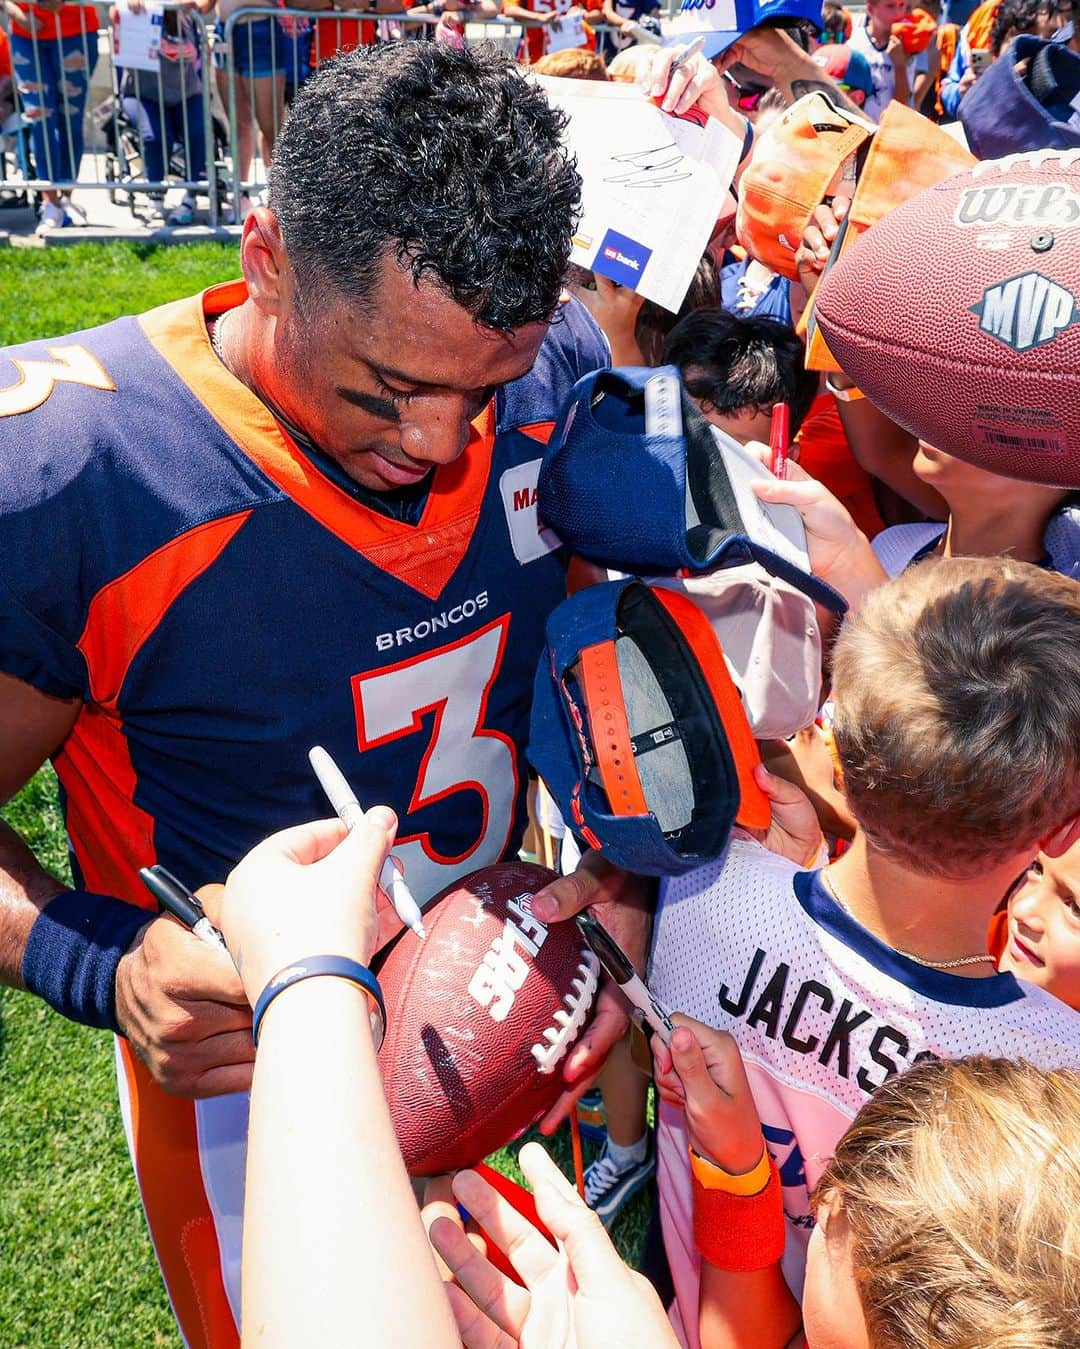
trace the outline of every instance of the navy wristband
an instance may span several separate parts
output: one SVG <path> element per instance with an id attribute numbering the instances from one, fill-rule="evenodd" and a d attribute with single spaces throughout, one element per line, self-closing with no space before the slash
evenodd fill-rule
<path id="1" fill-rule="evenodd" d="M 289 965 L 272 976 L 254 1004 L 252 1030 L 253 1042 L 257 1048 L 262 1018 L 277 995 L 293 984 L 312 977 L 329 976 L 343 978 L 357 984 L 375 1000 L 379 1014 L 371 1013 L 376 1052 L 380 1049 L 385 1032 L 385 1005 L 380 985 L 371 970 L 353 959 L 335 955 L 314 955 Z"/>
<path id="2" fill-rule="evenodd" d="M 123 1034 L 116 1017 L 115 980 L 120 958 L 126 953 L 139 930 L 156 916 L 151 910 L 132 905 L 115 898 L 82 890 L 62 891 L 46 904 L 32 927 L 22 959 L 21 972 L 25 987 L 62 1015 L 78 1023 Z"/>

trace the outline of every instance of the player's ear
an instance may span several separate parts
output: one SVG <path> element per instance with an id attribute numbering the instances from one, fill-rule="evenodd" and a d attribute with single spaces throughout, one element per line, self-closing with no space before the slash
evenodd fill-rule
<path id="1" fill-rule="evenodd" d="M 250 297 L 257 307 L 270 314 L 280 315 L 287 304 L 291 286 L 290 273 L 280 226 L 276 216 L 268 207 L 253 207 L 245 219 L 240 251 L 241 265 Z"/>
<path id="2" fill-rule="evenodd" d="M 1080 812 L 1064 822 L 1048 835 L 1043 837 L 1039 842 L 1039 850 L 1053 857 L 1059 857 L 1065 854 L 1072 846 L 1080 841 Z"/>

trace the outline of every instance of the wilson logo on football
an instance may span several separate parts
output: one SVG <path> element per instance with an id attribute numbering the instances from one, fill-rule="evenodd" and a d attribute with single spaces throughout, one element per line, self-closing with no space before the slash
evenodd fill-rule
<path id="1" fill-rule="evenodd" d="M 1060 229 L 1080 225 L 1080 195 L 1063 183 L 1055 182 L 1044 186 L 1015 183 L 971 187 L 962 192 L 953 214 L 954 223 L 959 226 L 990 226 L 1053 228 Z"/>
<path id="2" fill-rule="evenodd" d="M 978 304 L 970 307 L 970 311 L 979 317 L 979 329 L 1017 351 L 1025 351 L 1051 341 L 1064 330 L 1080 320 L 1080 312 L 1073 296 L 1067 289 L 1037 272 L 1028 272 L 987 289 Z"/>

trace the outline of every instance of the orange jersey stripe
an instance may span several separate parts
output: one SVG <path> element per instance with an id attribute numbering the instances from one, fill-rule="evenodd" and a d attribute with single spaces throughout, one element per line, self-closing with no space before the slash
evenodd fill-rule
<path id="1" fill-rule="evenodd" d="M 155 550 L 126 573 L 105 586 L 95 596 L 89 608 L 86 625 L 77 645 L 87 662 L 92 697 L 100 706 L 114 710 L 119 692 L 133 658 L 181 592 L 219 557 L 252 512 L 244 511 L 204 523 Z"/>
<path id="2" fill-rule="evenodd" d="M 138 319 L 149 341 L 245 454 L 303 510 L 374 565 L 434 601 L 440 595 L 465 554 L 474 530 L 487 485 L 495 426 L 493 403 L 473 423 L 473 433 L 462 455 L 451 464 L 437 467 L 421 518 L 416 525 L 386 517 L 355 500 L 317 470 L 265 406 L 246 386 L 232 376 L 212 351 L 205 320 L 245 301 L 247 292 L 243 282 L 233 282 L 162 307 Z"/>
<path id="3" fill-rule="evenodd" d="M 123 1039 L 117 1040 L 129 1097 L 131 1145 L 143 1203 L 173 1308 L 189 1349 L 239 1349 L 239 1336 L 221 1276 L 220 1257 L 215 1225 L 201 1182 L 198 1167 L 198 1143 L 194 1103 L 165 1095 L 153 1082 L 148 1071 Z"/>

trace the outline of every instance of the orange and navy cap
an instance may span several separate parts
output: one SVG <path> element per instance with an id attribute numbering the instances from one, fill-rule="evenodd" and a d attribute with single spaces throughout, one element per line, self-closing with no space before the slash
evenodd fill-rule
<path id="1" fill-rule="evenodd" d="M 845 162 L 859 151 L 875 132 L 874 123 L 837 106 L 825 95 L 817 91 L 798 100 L 756 138 L 751 158 L 740 179 L 736 232 L 740 242 L 756 260 L 797 282 L 795 256 L 815 208 L 824 200 Z"/>
<path id="2" fill-rule="evenodd" d="M 560 604 L 547 619 L 547 648 L 537 671 L 528 756 L 558 804 L 569 827 L 616 865 L 647 875 L 676 875 L 721 855 L 733 824 L 766 829 L 771 806 L 752 776 L 760 758 L 739 694 L 710 621 L 687 596 L 631 578 L 587 587 Z"/>
<path id="3" fill-rule="evenodd" d="M 941 127 L 895 100 L 887 106 L 865 152 L 847 216 L 826 265 L 825 272 L 878 220 L 919 192 L 973 166 L 976 158 Z M 801 316 L 797 331 L 807 339 L 807 369 L 834 371 L 840 369 L 817 329 L 812 299 Z"/>

